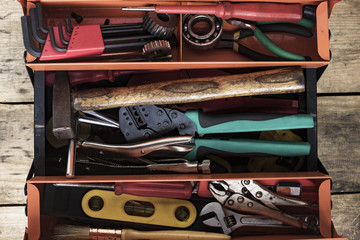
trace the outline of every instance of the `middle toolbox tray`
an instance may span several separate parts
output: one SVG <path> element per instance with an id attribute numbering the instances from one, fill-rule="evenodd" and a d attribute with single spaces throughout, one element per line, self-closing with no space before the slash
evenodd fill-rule
<path id="1" fill-rule="evenodd" d="M 314 128 L 298 129 L 293 130 L 304 142 L 308 142 L 310 146 L 310 151 L 308 155 L 300 158 L 296 157 L 287 157 L 276 160 L 277 158 L 271 160 L 273 164 L 279 166 L 266 170 L 269 171 L 316 171 L 319 169 L 317 155 L 316 96 L 316 85 L 319 70 L 313 69 L 304 69 L 305 85 L 305 92 L 301 93 L 244 97 L 237 98 L 221 99 L 216 108 L 226 105 L 233 114 L 249 113 L 259 110 L 265 112 L 264 114 L 284 112 L 287 108 L 295 113 L 312 115 L 314 119 Z M 35 126 L 45 126 L 42 128 L 35 128 L 35 156 L 34 167 L 36 176 L 46 176 L 65 175 L 69 150 L 67 140 L 59 140 L 54 137 L 52 133 L 52 123 L 53 105 L 58 109 L 64 103 L 59 103 L 53 102 L 52 95 L 53 89 L 51 86 L 54 75 L 48 72 L 35 72 Z M 81 124 L 85 129 L 85 136 L 78 136 L 86 140 L 91 135 L 89 140 L 94 142 L 94 136 L 98 135 L 100 142 L 112 144 L 126 144 L 127 138 L 122 135 L 128 130 L 98 126 L 94 125 L 91 130 L 88 124 Z M 154 76 L 145 74 L 134 75 L 129 80 L 129 76 L 120 76 L 115 83 L 104 81 L 96 83 L 89 83 L 77 85 L 77 88 L 86 87 L 86 89 L 108 86 L 116 87 L 126 85 L 127 83 L 136 85 L 140 82 L 144 83 L 148 82 L 145 76 Z M 100 166 L 95 166 L 96 171 L 92 171 L 84 164 L 78 163 L 77 171 L 76 175 L 93 175 L 114 174 L 118 173 L 123 174 L 147 174 L 151 172 L 145 170 L 108 169 Z M 255 140 L 259 138 L 261 132 L 247 131 L 241 133 L 229 133 L 213 135 L 207 135 L 198 139 L 206 138 L 225 139 L 230 139 L 235 138 Z M 250 166 L 251 154 L 230 155 L 225 157 L 230 160 L 230 165 L 236 166 L 240 158 L 243 165 L 233 172 L 246 172 L 250 170 L 245 166 Z M 211 108 L 214 103 L 210 101 L 207 101 L 194 104 L 167 105 L 180 109 L 187 106 L 198 108 Z M 119 108 L 116 108 L 99 111 L 108 116 L 112 117 L 115 121 L 119 121 Z M 289 105 L 280 107 L 268 106 L 272 99 L 278 99 L 277 105 L 283 100 Z M 82 148 L 79 153 L 89 151 L 99 157 L 102 150 L 87 148 Z M 192 70 L 192 76 L 198 76 L 208 74 L 202 70 Z M 177 132 L 173 131 L 164 135 L 163 137 L 170 137 L 179 136 Z M 177 79 L 179 72 L 175 73 L 173 71 L 160 73 L 161 77 L 167 74 L 173 74 Z M 252 167 L 252 171 L 259 171 L 266 166 Z M 121 153 L 112 153 L 105 157 L 111 158 L 117 155 L 121 156 Z M 203 160 L 206 155 L 203 155 L 191 160 Z M 169 156 L 176 156 L 181 158 L 185 154 L 174 154 L 174 152 Z M 219 141 L 220 147 L 215 149 L 221 150 L 221 143 L 226 145 L 226 141 Z M 139 142 L 147 142 L 144 138 L 130 143 Z M 237 109 L 231 109 L 231 104 L 237 104 Z M 201 154 L 201 149 L 197 149 L 197 153 Z M 233 99 L 243 99 L 237 102 Z M 261 102 L 255 103 L 258 98 Z M 70 117 L 67 113 L 63 115 Z M 154 139 L 162 138 L 158 136 Z M 247 70 L 239 70 L 243 72 Z M 92 72 L 98 74 L 100 72 Z M 165 154 L 162 158 L 166 158 Z"/>

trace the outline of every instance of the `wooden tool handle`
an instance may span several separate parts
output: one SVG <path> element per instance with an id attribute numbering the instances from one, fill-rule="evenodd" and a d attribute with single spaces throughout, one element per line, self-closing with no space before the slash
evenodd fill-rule
<path id="1" fill-rule="evenodd" d="M 230 236 L 223 234 L 206 232 L 188 231 L 173 230 L 171 231 L 140 231 L 129 229 L 123 229 L 121 235 L 121 240 L 230 240 Z"/>
<path id="2" fill-rule="evenodd" d="M 105 88 L 83 90 L 72 93 L 73 106 L 76 111 L 89 110 L 97 110 L 136 105 L 165 104 L 171 104 L 195 102 L 224 98 L 243 96 L 277 94 L 294 93 L 303 92 L 305 89 L 303 72 L 301 68 L 297 67 L 291 67 L 236 75 L 211 77 L 179 80 L 162 82 L 129 87 Z"/>

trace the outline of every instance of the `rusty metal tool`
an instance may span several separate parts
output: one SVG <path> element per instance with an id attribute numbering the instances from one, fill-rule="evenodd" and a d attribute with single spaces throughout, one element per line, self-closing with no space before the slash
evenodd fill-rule
<path id="1" fill-rule="evenodd" d="M 303 11 L 301 4 L 263 3 L 236 3 L 225 2 L 214 5 L 157 5 L 153 7 L 123 7 L 122 10 L 131 11 L 154 11 L 158 13 L 177 14 L 205 14 L 214 15 L 220 18 L 228 19 L 233 18 L 237 18 L 252 21 L 277 21 L 298 22 L 301 20 Z"/>
<path id="2" fill-rule="evenodd" d="M 305 142 L 269 141 L 249 139 L 241 139 L 233 138 L 229 139 L 221 138 L 194 138 L 191 136 L 178 136 L 140 142 L 125 144 L 108 144 L 81 140 L 77 142 L 77 148 L 87 148 L 119 154 L 122 157 L 130 157 L 139 158 L 149 154 L 156 155 L 158 151 L 165 151 L 170 152 L 176 156 L 183 156 L 185 159 L 193 161 L 204 158 L 207 156 L 212 154 L 244 156 L 249 155 L 255 156 L 257 154 L 261 156 L 265 155 L 278 156 L 304 156 L 309 154 L 310 149 L 310 145 Z M 135 137 L 142 137 L 141 133 Z M 154 137 L 153 132 L 150 137 Z M 134 135 L 130 134 L 132 139 Z"/>
<path id="3" fill-rule="evenodd" d="M 210 174 L 212 167 L 213 169 L 211 160 L 207 159 L 200 161 L 189 161 L 183 158 L 173 158 L 163 159 L 151 160 L 144 158 L 119 158 L 111 160 L 103 159 L 96 157 L 87 157 L 87 160 L 81 159 L 77 160 L 77 162 L 92 165 L 102 166 L 115 169 L 131 169 L 129 170 L 138 169 L 146 169 L 151 172 L 161 172 L 184 173 L 191 173 Z M 126 164 L 122 164 L 123 160 L 127 162 Z M 134 165 L 135 162 L 141 163 L 139 164 Z M 133 163 L 133 165 L 130 164 Z"/>
<path id="4" fill-rule="evenodd" d="M 70 94 L 71 90 L 69 81 L 68 80 L 67 72 L 61 71 L 57 71 L 55 77 L 53 88 L 53 99 L 52 103 L 53 103 L 52 109 L 53 119 L 53 133 L 56 138 L 61 139 L 71 139 L 75 137 L 75 117 L 72 112 Z"/>
<path id="5" fill-rule="evenodd" d="M 286 213 L 280 210 L 277 206 L 308 206 L 309 203 L 288 197 L 276 193 L 271 191 L 260 184 L 253 180 L 226 180 L 224 181 L 214 181 L 209 183 L 209 190 L 218 201 L 225 207 L 238 212 L 249 212 L 249 213 L 262 215 L 270 218 L 278 220 L 286 224 L 299 228 L 318 233 L 318 227 Z"/>
<path id="6" fill-rule="evenodd" d="M 69 139 L 69 144 L 67 165 L 66 172 L 66 177 L 70 178 L 74 177 L 75 168 L 76 148 L 77 121 L 71 111 L 70 100 L 67 96 L 71 93 L 70 84 L 67 77 L 67 73 L 59 71 L 56 75 L 53 87 L 53 133 L 56 138 Z"/>
<path id="7" fill-rule="evenodd" d="M 100 143 L 83 140 L 77 141 L 77 147 L 85 148 L 89 148 L 96 149 L 102 151 L 108 151 L 116 153 L 123 157 L 142 157 L 156 151 L 163 151 L 184 152 L 188 152 L 194 149 L 194 145 L 190 143 L 193 137 L 189 136 L 181 136 L 179 137 L 172 137 L 164 138 L 143 142 L 116 145 L 110 144 Z"/>
<path id="8" fill-rule="evenodd" d="M 142 157 L 156 151 L 188 152 L 193 150 L 195 146 L 190 143 L 193 137 L 189 136 L 181 136 L 179 137 L 172 137 L 164 138 L 143 142 L 124 144 L 115 145 L 111 144 L 100 143 L 83 140 L 78 141 L 76 145 L 81 148 L 89 148 L 96 149 L 102 151 L 108 151 L 116 153 L 123 157 Z"/>
<path id="9" fill-rule="evenodd" d="M 278 220 L 259 215 L 251 215 L 241 214 L 233 211 L 225 207 L 218 202 L 211 202 L 204 206 L 201 211 L 199 216 L 205 216 L 211 214 L 210 218 L 203 220 L 203 224 L 208 226 L 217 228 L 221 228 L 224 234 L 229 234 L 235 231 L 240 228 L 253 226 L 260 227 L 283 227 L 287 225 L 282 222 Z M 314 216 L 296 216 L 300 219 L 303 219 L 307 222 L 313 224 L 318 225 L 318 219 Z M 215 214 L 215 216 L 212 215 Z"/>

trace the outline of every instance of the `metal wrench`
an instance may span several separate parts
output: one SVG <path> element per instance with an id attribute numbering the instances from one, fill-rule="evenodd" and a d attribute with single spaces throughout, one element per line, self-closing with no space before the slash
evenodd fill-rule
<path id="1" fill-rule="evenodd" d="M 258 226 L 273 227 L 284 226 L 283 222 L 273 219 L 268 218 L 260 215 L 248 215 L 237 213 L 231 210 L 224 207 L 218 202 L 211 202 L 204 207 L 200 212 L 200 216 L 204 216 L 210 213 L 214 213 L 214 216 L 203 221 L 203 225 L 204 224 L 211 227 L 222 228 L 223 234 L 229 234 L 233 232 L 237 229 L 246 226 Z"/>

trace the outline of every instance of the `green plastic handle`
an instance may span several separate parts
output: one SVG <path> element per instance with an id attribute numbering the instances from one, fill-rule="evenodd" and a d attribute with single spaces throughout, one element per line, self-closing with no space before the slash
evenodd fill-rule
<path id="1" fill-rule="evenodd" d="M 287 157 L 302 156 L 309 155 L 310 151 L 310 144 L 306 142 L 276 141 L 249 139 L 195 139 L 195 148 L 184 157 L 188 160 L 196 160 L 197 152 L 200 147 L 204 147 L 209 148 L 209 154 L 211 154 L 211 149 L 217 150 L 225 152 L 239 154 L 243 154 L 250 153 L 271 155 Z"/>
<path id="2" fill-rule="evenodd" d="M 248 132 L 263 131 L 280 130 L 295 129 L 314 128 L 314 121 L 311 114 L 296 114 L 292 115 L 280 114 L 267 114 L 263 113 L 259 114 L 235 114 L 219 115 L 200 112 L 196 110 L 189 110 L 184 113 L 190 120 L 194 122 L 197 128 L 197 133 L 200 135 L 206 134 L 225 133 Z"/>
<path id="3" fill-rule="evenodd" d="M 315 25 L 315 23 L 309 19 L 303 17 L 297 24 L 296 22 L 296 24 L 310 29 L 314 27 Z M 259 21 L 255 23 L 257 24 L 256 25 L 274 24 L 277 23 L 289 23 L 287 22 L 278 22 L 280 21 L 276 22 L 269 22 Z"/>
<path id="4" fill-rule="evenodd" d="M 302 56 L 297 54 L 291 53 L 285 50 L 277 45 L 264 34 L 259 28 L 255 28 L 254 32 L 254 36 L 270 51 L 276 55 L 283 58 L 295 61 L 305 61 L 305 58 Z"/>

